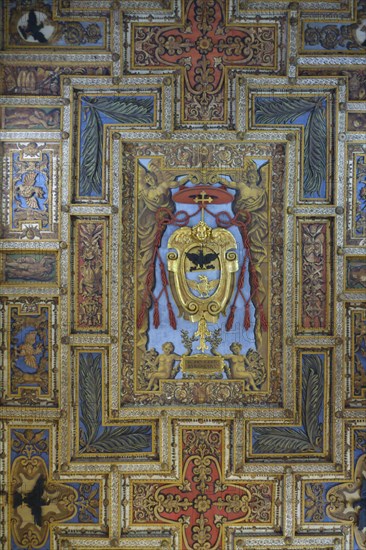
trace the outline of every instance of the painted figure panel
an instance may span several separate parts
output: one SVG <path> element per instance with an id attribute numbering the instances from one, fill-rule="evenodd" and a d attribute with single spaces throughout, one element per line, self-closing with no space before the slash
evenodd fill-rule
<path id="1" fill-rule="evenodd" d="M 58 130 L 60 127 L 61 109 L 57 108 L 46 108 L 18 107 L 14 108 L 10 107 L 6 107 L 2 109 L 2 127 L 6 129 L 27 129 L 54 130 Z"/>
<path id="2" fill-rule="evenodd" d="M 55 389 L 58 356 L 56 344 L 55 324 L 57 317 L 57 299 L 36 300 L 32 298 L 21 298 L 23 299 L 4 300 L 2 310 L 2 316 L 4 351 L 3 350 L 4 368 L 2 374 L 3 384 L 7 388 L 4 397 L 4 403 L 24 406 L 43 405 L 47 403 L 54 406 L 58 402 L 57 393 Z"/>
<path id="3" fill-rule="evenodd" d="M 3 205 L 2 219 L 4 228 L 3 235 L 7 239 L 12 238 L 28 240 L 53 239 L 58 237 L 59 217 L 58 207 L 59 149 L 58 144 L 52 143 L 31 142 L 5 143 L 4 184 L 2 201 Z"/>
<path id="4" fill-rule="evenodd" d="M 346 256 L 345 261 L 346 262 L 345 267 L 345 290 L 357 292 L 358 291 L 363 291 L 366 287 L 366 256 Z"/>
<path id="5" fill-rule="evenodd" d="M 34 65 L 30 64 L 22 65 L 22 63 L 11 65 L 4 64 L 0 69 L 0 84 L 4 95 L 30 95 L 53 96 L 60 95 L 61 91 L 62 77 L 76 75 L 91 76 L 106 75 L 110 75 L 110 67 L 103 63 L 99 63 L 97 67 L 88 63 L 82 65 L 71 61 L 66 65 L 60 62 L 57 66 L 48 64 L 45 65 L 41 63 Z"/>
<path id="6" fill-rule="evenodd" d="M 56 252 L 40 251 L 35 252 L 29 251 L 9 251 L 0 253 L 0 281 L 5 284 L 17 285 L 27 287 L 31 285 L 37 286 L 41 283 L 44 286 L 56 286 L 58 281 L 58 255 Z"/>

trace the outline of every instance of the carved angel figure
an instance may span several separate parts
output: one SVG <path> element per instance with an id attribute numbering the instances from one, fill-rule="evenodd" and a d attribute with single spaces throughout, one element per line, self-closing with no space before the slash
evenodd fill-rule
<path id="1" fill-rule="evenodd" d="M 43 344 L 36 344 L 37 331 L 30 331 L 25 337 L 24 344 L 20 344 L 17 351 L 20 357 L 24 357 L 24 362 L 25 360 L 26 365 L 33 369 L 37 370 L 38 366 L 35 356 L 43 352 Z"/>
<path id="2" fill-rule="evenodd" d="M 38 174 L 36 171 L 30 171 L 25 174 L 23 182 L 16 186 L 15 192 L 21 197 L 24 198 L 28 207 L 36 210 L 41 208 L 37 199 L 44 197 L 44 191 L 41 186 L 34 185 Z"/>
<path id="3" fill-rule="evenodd" d="M 156 159 L 151 159 L 147 167 L 140 165 L 138 175 L 138 205 L 137 238 L 138 240 L 136 264 L 138 276 L 138 298 L 137 309 L 139 312 L 141 305 L 141 300 L 146 287 L 146 278 L 154 253 L 154 244 L 158 229 L 157 211 L 162 208 L 161 217 L 167 216 L 168 212 L 174 213 L 175 209 L 175 205 L 171 197 L 171 189 L 181 185 L 171 172 L 161 168 L 160 161 Z M 138 342 L 138 348 L 144 353 L 146 342 L 146 338 L 143 335 Z M 141 334 L 143 334 L 147 324 L 147 316 L 143 322 Z"/>
<path id="4" fill-rule="evenodd" d="M 253 303 L 256 309 L 255 335 L 257 344 L 261 343 L 262 337 L 258 306 L 264 303 L 266 296 L 264 275 L 261 266 L 267 259 L 267 238 L 269 230 L 268 223 L 268 196 L 266 187 L 268 179 L 267 175 L 268 163 L 258 168 L 254 160 L 246 159 L 244 165 L 244 171 L 243 176 L 236 181 L 219 176 L 215 179 L 220 183 L 228 187 L 236 190 L 236 199 L 233 205 L 234 213 L 243 216 L 243 221 L 247 223 L 246 212 L 251 216 L 247 231 L 250 243 L 250 255 L 255 269 L 258 282 L 258 293 L 253 295 Z M 253 288 L 253 274 L 250 272 L 250 280 L 251 288 Z"/>
<path id="5" fill-rule="evenodd" d="M 174 363 L 181 360 L 181 356 L 173 352 L 175 348 L 172 342 L 166 342 L 162 345 L 163 353 L 158 355 L 158 356 L 155 360 L 155 365 L 159 369 L 151 375 L 147 390 L 151 390 L 158 389 L 159 384 L 159 380 L 164 380 L 169 379 L 174 377 L 176 373 L 174 367 Z"/>
<path id="6" fill-rule="evenodd" d="M 245 355 L 241 354 L 242 345 L 237 342 L 233 342 L 230 346 L 231 354 L 223 356 L 229 365 L 229 370 L 230 378 L 235 379 L 239 379 L 244 381 L 244 390 L 258 390 L 253 374 L 248 368 L 250 365 Z"/>

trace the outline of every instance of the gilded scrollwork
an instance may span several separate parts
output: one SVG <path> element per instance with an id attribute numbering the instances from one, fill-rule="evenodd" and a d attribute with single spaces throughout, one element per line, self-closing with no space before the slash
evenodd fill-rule
<path id="1" fill-rule="evenodd" d="M 192 123 L 209 120 L 223 122 L 226 118 L 224 100 L 227 87 L 227 68 L 244 66 L 248 68 L 265 70 L 271 67 L 275 72 L 282 69 L 276 54 L 274 44 L 278 35 L 278 26 L 273 24 L 253 25 L 227 25 L 227 0 L 207 1 L 209 2 L 185 2 L 184 22 L 167 28 L 165 25 L 132 23 L 131 36 L 135 47 L 131 54 L 130 64 L 133 69 L 139 71 L 148 69 L 153 70 L 177 67 L 181 69 L 183 95 L 182 118 Z"/>
<path id="2" fill-rule="evenodd" d="M 188 384 L 180 380 L 181 376 L 175 371 L 171 379 L 162 379 L 159 384 L 160 403 L 171 392 L 172 384 L 180 386 L 173 392 L 175 400 L 179 395 L 186 402 L 204 397 L 212 400 L 217 392 L 225 394 L 227 398 L 233 399 L 236 391 L 235 379 L 224 373 L 223 366 L 219 367 L 211 352 L 212 372 L 218 368 L 224 375 L 223 385 L 212 393 L 212 389 L 202 392 L 194 382 L 185 365 L 192 362 L 192 368 L 196 369 L 194 356 L 196 347 L 201 345 L 207 354 L 207 344 L 211 337 L 209 332 L 219 327 L 208 326 L 189 330 L 188 326 L 181 326 L 176 305 L 181 302 L 171 291 L 176 283 L 174 279 L 168 280 L 168 268 L 163 254 L 169 240 L 185 232 L 179 247 L 186 247 L 196 239 L 198 248 L 187 251 L 196 262 L 187 259 L 185 269 L 189 282 L 185 285 L 179 284 L 192 299 L 187 304 L 209 301 L 219 288 L 219 278 L 215 273 L 218 256 L 208 258 L 209 251 L 205 251 L 200 258 L 200 235 L 207 240 L 210 230 L 192 232 L 192 227 L 202 227 L 198 222 L 190 223 L 183 207 L 176 205 L 192 186 L 197 188 L 196 198 L 197 212 L 202 212 L 202 197 L 204 206 L 208 212 L 211 206 L 200 193 L 199 186 L 206 180 L 206 188 L 218 189 L 218 185 L 234 198 L 232 215 L 239 228 L 248 224 L 242 231 L 242 235 L 247 235 L 252 264 L 249 283 L 254 291 L 251 298 L 255 307 L 254 322 L 257 343 L 261 348 L 258 352 L 264 361 L 265 373 L 261 360 L 250 353 L 251 366 L 262 374 L 255 376 L 257 387 L 266 388 L 268 367 L 276 371 L 276 362 L 267 364 L 265 357 L 271 348 L 273 354 L 278 347 L 273 340 L 269 349 L 265 329 L 270 320 L 267 316 L 272 315 L 271 322 L 279 323 L 277 311 L 282 302 L 273 295 L 271 311 L 266 297 L 268 284 L 268 251 L 263 245 L 266 233 L 274 231 L 273 258 L 282 251 L 278 244 L 282 232 L 280 220 L 279 231 L 274 230 L 277 219 L 281 219 L 284 210 L 276 200 L 282 193 L 280 185 L 273 185 L 271 192 L 273 207 L 272 211 L 278 213 L 269 221 L 267 230 L 264 226 L 269 207 L 268 199 L 269 163 L 262 162 L 259 170 L 255 169 L 255 162 L 247 160 L 240 170 L 236 157 L 229 144 L 225 150 L 221 146 L 201 144 L 197 146 L 174 144 L 139 145 L 138 162 L 134 161 L 134 155 L 130 156 L 129 150 L 135 150 L 136 146 L 126 145 L 124 152 L 125 171 L 123 190 L 124 215 L 122 220 L 124 249 L 123 269 L 126 274 L 122 295 L 129 298 L 122 313 L 124 332 L 130 330 L 133 310 L 137 316 L 135 362 L 137 366 L 137 386 L 140 391 L 147 388 L 154 369 L 151 365 L 152 356 L 162 343 L 150 339 L 151 330 L 157 330 L 160 324 L 166 322 L 174 329 L 189 331 L 193 338 L 188 353 L 181 348 L 183 339 L 174 340 L 176 352 L 182 356 L 183 378 L 188 376 Z M 128 259 L 132 253 L 133 242 L 128 235 L 132 225 L 125 220 L 136 222 L 138 244 L 137 257 L 136 302 L 130 303 L 134 292 L 128 283 L 132 280 L 127 273 L 132 266 Z M 131 386 L 127 381 L 131 356 L 127 351 L 129 340 L 125 340 L 122 351 L 124 376 L 123 374 L 122 400 L 131 400 Z M 220 180 L 223 169 L 218 167 L 215 175 L 213 169 L 219 158 L 226 159 L 228 176 Z M 203 156 L 213 167 L 203 172 L 199 167 Z M 234 307 L 226 326 L 236 326 Z M 151 390 L 148 397 L 140 395 L 139 399 L 151 403 L 155 398 Z M 130 211 L 128 202 L 135 196 L 137 208 Z M 250 145 L 248 149 L 252 155 L 259 151 L 258 147 Z M 281 268 L 277 260 L 272 264 L 275 272 Z M 209 214 L 205 213 L 204 224 L 210 226 Z M 133 176 L 135 180 L 136 195 L 130 186 Z M 272 277 L 273 285 L 280 292 L 276 277 Z M 270 340 L 276 339 L 278 333 L 271 331 Z M 216 346 L 218 353 L 226 353 L 225 348 Z M 250 327 L 249 308 L 245 323 Z M 248 180 L 249 184 L 244 183 L 241 192 L 235 189 Z M 253 210 L 245 216 L 243 208 Z M 278 175 L 274 173 L 273 182 L 278 181 Z M 222 258 L 222 266 L 226 265 L 226 258 Z M 226 216 L 217 219 L 227 222 Z M 183 158 L 184 168 L 179 166 Z M 164 311 L 163 302 L 168 306 Z M 174 233 L 174 224 L 178 229 Z M 212 250 L 213 255 L 219 253 Z M 217 312 L 211 311 L 217 317 Z"/>
<path id="3" fill-rule="evenodd" d="M 301 285 L 299 329 L 297 330 L 301 333 L 307 333 L 317 331 L 325 332 L 329 331 L 331 310 L 330 306 L 331 294 L 331 290 L 327 282 L 330 276 L 330 267 L 331 263 L 329 251 L 331 244 L 331 222 L 313 219 L 299 222 L 299 234 L 301 246 L 300 261 L 300 277 Z"/>
<path id="4" fill-rule="evenodd" d="M 191 550 L 220 547 L 223 534 L 223 528 L 227 522 L 239 521 L 248 524 L 267 524 L 273 521 L 271 501 L 275 486 L 271 481 L 241 483 L 224 480 L 222 465 L 222 448 L 223 442 L 221 430 L 201 429 L 181 429 L 182 460 L 182 477 L 178 483 L 149 482 L 133 480 L 131 489 L 133 502 L 132 517 L 132 525 L 147 524 L 174 523 L 180 527 L 181 547 Z M 212 513 L 215 517 L 214 521 L 209 520 Z"/>
<path id="5" fill-rule="evenodd" d="M 75 285 L 74 289 L 75 313 L 74 330 L 79 332 L 105 330 L 108 324 L 107 312 L 104 305 L 107 295 L 107 287 L 105 279 L 105 259 L 107 252 L 106 240 L 108 236 L 108 221 L 95 218 L 75 218 L 74 223 L 75 245 Z"/>
<path id="6" fill-rule="evenodd" d="M 93 0 L 8 0 L 4 5 L 4 52 L 0 55 L 2 164 L 0 280 L 8 297 L 0 300 L 1 421 L 0 467 L 4 480 L 1 496 L 0 545 L 20 550 L 104 547 L 133 549 L 200 550 L 295 548 L 307 550 L 366 550 L 365 397 L 366 380 L 365 279 L 366 199 L 365 128 L 366 72 L 363 67 L 366 44 L 366 0 L 275 1 L 275 10 L 269 0 L 122 0 L 98 3 Z"/>
<path id="7" fill-rule="evenodd" d="M 366 454 L 359 457 L 355 468 L 354 477 L 354 481 L 339 484 L 329 490 L 327 494 L 327 506 L 326 510 L 328 515 L 333 521 L 352 522 L 355 524 L 355 538 L 357 543 L 361 549 L 366 548 L 366 534 L 365 530 L 366 524 L 365 510 L 366 488 Z"/>

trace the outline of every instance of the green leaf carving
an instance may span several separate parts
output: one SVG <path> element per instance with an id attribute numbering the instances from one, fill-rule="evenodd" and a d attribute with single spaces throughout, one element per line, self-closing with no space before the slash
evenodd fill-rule
<path id="1" fill-rule="evenodd" d="M 137 432 L 132 433 L 128 433 L 131 430 L 127 430 L 127 433 L 116 435 L 112 432 L 109 438 L 98 438 L 92 445 L 94 452 L 109 453 L 122 452 L 135 452 L 140 451 L 149 447 L 151 440 L 151 435 Z"/>
<path id="2" fill-rule="evenodd" d="M 323 405 L 324 389 L 323 364 L 319 355 L 313 354 L 303 355 L 302 394 L 302 427 L 258 427 L 253 430 L 256 439 L 253 445 L 253 452 L 256 454 L 278 454 L 310 452 L 322 452 L 322 426 L 319 422 L 319 416 Z"/>
<path id="3" fill-rule="evenodd" d="M 256 103 L 256 112 L 255 110 L 256 124 L 273 125 L 294 124 L 297 119 L 302 115 L 304 115 L 313 109 L 319 98 L 311 98 L 307 99 L 301 98 L 291 98 L 286 97 L 282 98 L 257 98 Z"/>
<path id="4" fill-rule="evenodd" d="M 81 160 L 80 171 L 79 192 L 81 196 L 101 196 L 102 192 L 102 167 L 103 145 L 103 122 L 101 114 L 110 117 L 116 123 L 126 124 L 130 125 L 151 123 L 153 120 L 153 98 L 115 97 L 100 97 L 90 98 L 84 97 L 82 103 L 82 114 L 86 119 L 86 125 L 82 133 L 81 146 Z"/>
<path id="5" fill-rule="evenodd" d="M 322 407 L 324 390 L 323 371 L 323 367 L 322 362 L 319 356 L 314 354 L 303 355 L 302 405 L 302 421 L 304 429 L 308 436 L 309 440 L 314 447 L 317 447 L 319 444 L 318 440 L 321 434 L 322 425 L 319 425 L 319 417 Z"/>
<path id="6" fill-rule="evenodd" d="M 253 447 L 254 453 L 262 454 L 273 453 L 297 453 L 309 451 L 311 446 L 306 434 L 300 429 L 288 427 L 270 427 L 266 428 L 256 428 L 255 432 L 257 439 Z"/>
<path id="7" fill-rule="evenodd" d="M 319 196 L 322 183 L 326 178 L 326 163 L 327 153 L 326 146 L 327 142 L 325 109 L 318 103 L 311 112 L 307 123 L 304 129 L 304 192 L 310 194 L 317 193 Z"/>
<path id="8" fill-rule="evenodd" d="M 325 98 L 317 97 L 313 97 L 308 99 L 302 98 L 285 98 L 257 98 L 255 115 L 257 124 L 272 125 L 296 124 L 298 119 L 303 115 L 309 113 L 309 117 L 304 127 L 304 173 L 303 190 L 305 195 L 320 194 L 322 184 L 326 177 L 326 169 L 327 149 L 326 116 L 323 104 Z"/>
<path id="9" fill-rule="evenodd" d="M 150 446 L 151 442 L 151 429 L 149 425 L 126 426 L 102 426 L 102 371 L 101 354 L 99 353 L 93 357 L 93 353 L 82 353 L 80 356 L 79 368 L 80 420 L 85 427 L 85 444 L 81 444 L 80 452 L 89 453 L 125 453 L 142 451 Z"/>
<path id="10" fill-rule="evenodd" d="M 94 356 L 90 353 L 82 353 L 79 357 L 79 378 L 80 382 L 79 386 L 80 408 L 80 419 L 84 424 L 86 431 L 86 439 L 87 445 L 94 439 L 98 431 L 100 425 L 102 413 L 101 409 L 102 399 L 101 359 L 100 353 Z"/>
<path id="11" fill-rule="evenodd" d="M 80 180 L 79 184 L 80 190 L 80 195 L 84 196 L 101 195 L 102 191 L 102 162 L 103 126 L 101 118 L 96 109 L 90 109 L 86 126 L 83 133 L 82 153 L 82 157 L 80 169 Z"/>

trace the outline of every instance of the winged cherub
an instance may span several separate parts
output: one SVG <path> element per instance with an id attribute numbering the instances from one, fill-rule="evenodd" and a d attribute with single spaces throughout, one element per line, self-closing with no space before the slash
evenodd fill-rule
<path id="1" fill-rule="evenodd" d="M 18 349 L 18 353 L 20 357 L 24 357 L 24 360 L 27 366 L 31 368 L 37 370 L 38 366 L 35 356 L 43 352 L 43 344 L 36 344 L 37 331 L 33 330 L 28 332 L 24 340 L 23 344 L 19 345 Z"/>
<path id="2" fill-rule="evenodd" d="M 44 194 L 43 190 L 40 186 L 34 185 L 38 174 L 36 171 L 30 171 L 25 174 L 24 181 L 18 185 L 16 187 L 15 191 L 20 197 L 24 198 L 28 207 L 34 209 L 41 209 L 38 201 L 39 198 L 43 198 Z"/>
<path id="3" fill-rule="evenodd" d="M 159 385 L 159 380 L 164 380 L 172 378 L 174 373 L 174 363 L 181 360 L 181 356 L 175 353 L 174 352 L 175 348 L 173 342 L 165 342 L 162 346 L 163 353 L 158 355 L 155 360 L 155 366 L 159 367 L 156 372 L 151 375 L 147 390 L 153 390 L 158 389 Z"/>

